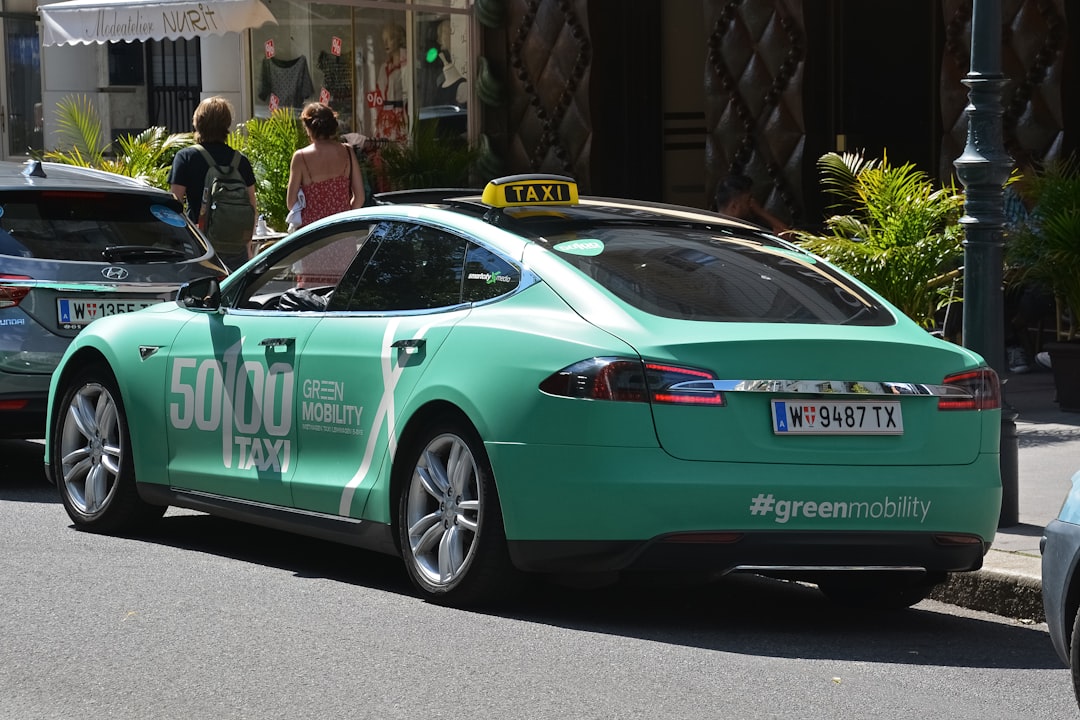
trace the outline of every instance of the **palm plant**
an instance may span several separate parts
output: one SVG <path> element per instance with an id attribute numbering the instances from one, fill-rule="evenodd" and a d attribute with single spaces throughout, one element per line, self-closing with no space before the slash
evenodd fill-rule
<path id="1" fill-rule="evenodd" d="M 1043 285 L 1052 289 L 1060 307 L 1069 309 L 1073 321 L 1065 339 L 1073 340 L 1077 329 L 1076 319 L 1080 317 L 1080 166 L 1074 156 L 1064 160 L 1049 163 L 1027 179 L 1023 192 L 1032 201 L 1034 209 L 1032 221 L 1010 236 L 1006 249 L 1006 258 L 1021 280 Z M 1059 328 L 1059 336 L 1066 334 Z"/>
<path id="2" fill-rule="evenodd" d="M 295 113 L 289 109 L 279 108 L 267 118 L 254 118 L 236 127 L 229 136 L 228 143 L 233 147 L 241 150 L 252 162 L 256 178 L 256 193 L 258 209 L 270 227 L 280 231 L 286 228 L 285 220 L 289 209 L 286 204 L 286 192 L 291 159 L 294 152 L 308 144 L 308 139 Z"/>
<path id="3" fill-rule="evenodd" d="M 831 208 L 844 211 L 826 219 L 825 226 L 829 233 L 819 235 L 802 231 L 794 233 L 798 242 L 807 249 L 824 257 L 869 285 L 923 327 L 932 327 L 936 310 L 955 299 L 952 289 L 963 256 L 960 218 L 964 198 L 953 184 L 935 190 L 928 176 L 910 164 L 890 166 L 886 155 L 880 161 L 864 159 L 860 153 L 826 153 L 817 162 L 824 190 L 838 200 Z"/>
<path id="4" fill-rule="evenodd" d="M 67 149 L 58 148 L 44 153 L 44 159 L 55 162 L 98 169 L 141 179 L 159 188 L 168 189 L 168 175 L 175 153 L 193 142 L 191 133 L 169 133 L 165 127 L 152 127 L 134 136 L 123 136 L 118 139 L 119 153 L 111 153 L 111 144 L 105 141 L 100 118 L 93 103 L 86 96 L 69 96 L 57 103 L 57 122 L 62 143 Z"/>
<path id="5" fill-rule="evenodd" d="M 141 178 L 152 185 L 165 189 L 169 187 L 168 178 L 174 156 L 179 150 L 189 146 L 194 142 L 192 133 L 169 133 L 165 127 L 153 126 L 134 136 L 126 135 L 118 138 L 119 153 L 112 159 L 105 158 L 101 168 L 120 174 Z"/>
<path id="6" fill-rule="evenodd" d="M 66 150 L 56 149 L 45 152 L 44 158 L 50 161 L 84 167 L 100 167 L 109 144 L 104 141 L 101 121 L 94 105 L 87 96 L 68 96 L 59 101 L 56 108 L 58 130 L 61 141 L 67 148 Z"/>

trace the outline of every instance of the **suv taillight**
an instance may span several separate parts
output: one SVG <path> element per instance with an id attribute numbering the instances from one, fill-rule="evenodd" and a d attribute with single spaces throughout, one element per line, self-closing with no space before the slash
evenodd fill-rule
<path id="1" fill-rule="evenodd" d="M 939 410 L 992 410 L 1001 408 L 1001 398 L 1000 381 L 998 375 L 991 368 L 980 368 L 948 376 L 944 380 L 944 385 L 959 391 L 954 395 L 949 395 L 939 398 L 938 406 Z"/>
<path id="2" fill-rule="evenodd" d="M 5 281 L 12 280 L 32 280 L 30 276 L 0 274 L 0 309 L 8 308 L 17 306 L 29 293 L 31 288 L 27 286 L 5 284 Z"/>
<path id="3" fill-rule="evenodd" d="M 721 406 L 725 403 L 724 396 L 714 383 L 718 378 L 710 371 L 661 363 L 614 357 L 597 357 L 581 361 L 552 374 L 539 385 L 540 390 L 550 395 L 586 399 L 673 404 Z"/>

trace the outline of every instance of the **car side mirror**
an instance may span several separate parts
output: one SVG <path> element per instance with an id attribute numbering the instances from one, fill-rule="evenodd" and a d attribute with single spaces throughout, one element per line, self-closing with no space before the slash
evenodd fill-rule
<path id="1" fill-rule="evenodd" d="M 206 277 L 183 284 L 178 291 L 176 300 L 178 305 L 185 308 L 196 309 L 218 310 L 221 305 L 221 294 L 219 280 L 215 277 Z"/>

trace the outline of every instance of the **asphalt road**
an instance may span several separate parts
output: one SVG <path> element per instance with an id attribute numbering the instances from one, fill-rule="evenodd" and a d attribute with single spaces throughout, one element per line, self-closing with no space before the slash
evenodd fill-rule
<path id="1" fill-rule="evenodd" d="M 105 718 L 593 718 L 948 718 L 952 719 L 1080 718 L 1067 672 L 1055 656 L 1044 628 L 926 600 L 911 611 L 885 615 L 857 614 L 835 607 L 810 587 L 743 577 L 696 589 L 623 585 L 597 590 L 574 590 L 544 584 L 520 604 L 495 612 L 463 612 L 423 603 L 414 596 L 398 560 L 191 513 L 171 511 L 152 535 L 118 539 L 75 531 L 40 471 L 40 444 L 0 442 L 0 719 Z"/>

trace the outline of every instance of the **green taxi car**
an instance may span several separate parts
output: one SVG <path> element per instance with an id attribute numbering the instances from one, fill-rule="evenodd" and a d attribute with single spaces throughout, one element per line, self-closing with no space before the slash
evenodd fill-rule
<path id="1" fill-rule="evenodd" d="M 503 598 L 530 576 L 559 573 L 599 578 L 638 572 L 755 573 L 810 581 L 837 601 L 884 607 L 918 603 L 948 572 L 978 569 L 994 535 L 1001 500 L 999 379 L 978 355 L 932 336 L 856 280 L 817 257 L 751 225 L 693 208 L 579 195 L 572 179 L 529 174 L 498 179 L 482 190 L 391 194 L 378 205 L 326 218 L 266 249 L 229 277 L 191 282 L 171 302 L 91 324 L 73 341 L 52 381 L 45 464 L 76 527 L 101 532 L 123 532 L 160 518 L 168 506 L 188 508 L 400 555 L 418 592 L 434 601 L 463 606 Z"/>

